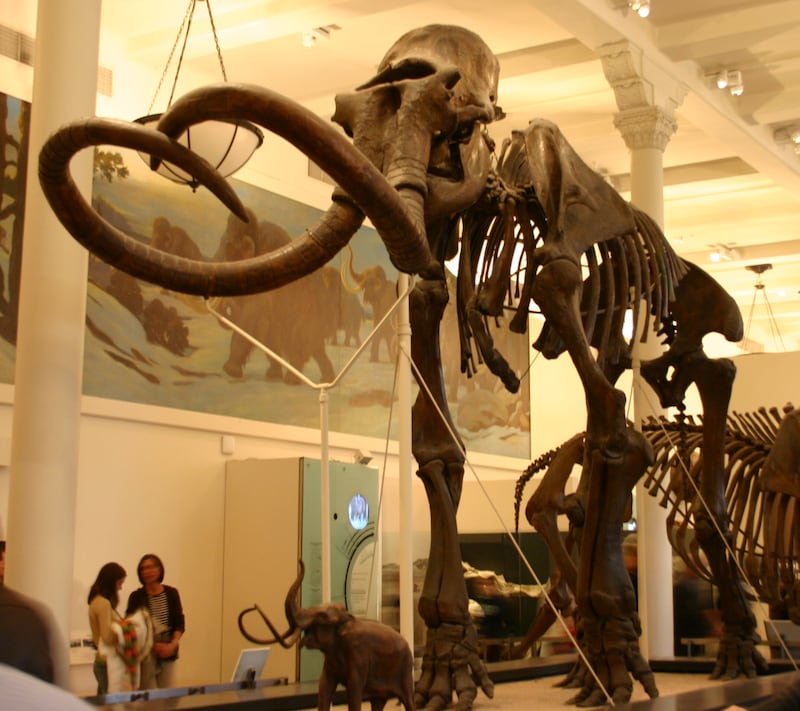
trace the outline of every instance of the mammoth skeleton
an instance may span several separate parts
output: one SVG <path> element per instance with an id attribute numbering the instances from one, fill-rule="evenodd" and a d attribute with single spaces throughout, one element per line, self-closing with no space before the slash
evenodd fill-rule
<path id="1" fill-rule="evenodd" d="M 407 32 L 388 51 L 375 76 L 352 93 L 337 96 L 334 118 L 348 136 L 291 101 L 259 86 L 224 84 L 197 89 L 171 105 L 154 132 L 136 124 L 93 118 L 63 127 L 45 144 L 40 156 L 40 180 L 48 200 L 68 231 L 91 251 L 118 269 L 171 289 L 209 297 L 249 294 L 279 288 L 323 266 L 343 248 L 367 215 L 377 230 L 396 269 L 419 277 L 410 295 L 412 356 L 421 388 L 412 412 L 412 448 L 430 505 L 431 549 L 419 610 L 428 630 L 421 675 L 414 694 L 417 707 L 438 711 L 457 696 L 456 709 L 470 709 L 480 686 L 490 697 L 494 689 L 480 657 L 463 576 L 456 521 L 466 457 L 451 422 L 439 358 L 439 327 L 448 297 L 443 265 L 461 249 L 457 298 L 463 370 L 469 372 L 482 360 L 514 392 L 520 382 L 489 336 L 488 319 L 515 308 L 511 329 L 524 332 L 533 299 L 547 321 L 536 347 L 552 358 L 567 350 L 585 387 L 588 416 L 585 463 L 584 549 L 576 589 L 589 662 L 597 671 L 575 700 L 584 705 L 629 699 L 634 675 L 651 695 L 657 694 L 653 676 L 638 647 L 639 623 L 620 552 L 619 533 L 627 494 L 652 460 L 646 439 L 626 426 L 624 394 L 612 386 L 620 369 L 629 366 L 632 343 L 621 336 L 625 309 L 651 316 L 670 349 L 643 370 L 664 404 L 678 403 L 690 381 L 697 381 L 707 406 L 723 424 L 733 369 L 704 358 L 701 337 L 713 329 L 734 340 L 741 336 L 741 317 L 733 301 L 704 272 L 676 257 L 651 219 L 630 206 L 579 159 L 556 127 L 542 120 L 515 134 L 496 164 L 485 125 L 503 116 L 497 104 L 499 61 L 477 34 L 463 28 L 435 25 Z M 116 230 L 85 204 L 68 173 L 69 158 L 81 149 L 103 143 L 132 148 L 177 165 L 207 187 L 243 221 L 248 215 L 232 190 L 212 168 L 174 141 L 190 124 L 217 118 L 248 120 L 278 134 L 303 151 L 337 182 L 332 204 L 317 223 L 280 250 L 235 262 L 202 263 L 160 252 Z M 519 272 L 512 258 L 518 244 L 527 267 Z"/>
<path id="2" fill-rule="evenodd" d="M 732 412 L 728 416 L 725 438 L 724 490 L 707 486 L 703 480 L 704 430 L 702 419 L 680 416 L 675 420 L 650 416 L 641 426 L 654 452 L 654 462 L 644 478 L 644 487 L 667 510 L 666 533 L 674 552 L 694 575 L 717 586 L 720 593 L 720 609 L 724 626 L 720 650 L 711 678 L 768 673 L 768 665 L 754 646 L 760 641 L 755 628 L 755 618 L 744 598 L 754 592 L 758 599 L 800 624 L 800 586 L 795 563 L 799 537 L 797 498 L 800 494 L 800 411 L 789 403 L 781 409 L 763 407 L 754 412 Z M 508 658 L 522 658 L 556 619 L 556 609 L 566 616 L 574 613 L 574 599 L 570 587 L 576 584 L 577 537 L 572 527 L 563 541 L 556 520 L 563 513 L 569 520 L 576 504 L 564 489 L 574 466 L 583 460 L 584 432 L 537 458 L 519 478 L 515 492 L 515 521 L 518 527 L 524 488 L 537 473 L 544 470 L 543 478 L 523 509 L 526 520 L 543 536 L 557 565 L 550 579 L 552 606 L 541 606 L 524 639 L 509 651 Z M 724 507 L 729 553 L 747 580 L 748 591 L 738 578 L 719 580 L 706 550 L 713 519 L 720 520 L 715 508 Z M 571 684 L 578 670 L 564 682 Z"/>

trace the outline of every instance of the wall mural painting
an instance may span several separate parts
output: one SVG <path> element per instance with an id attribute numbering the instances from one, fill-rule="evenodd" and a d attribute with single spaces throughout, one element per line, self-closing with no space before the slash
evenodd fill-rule
<path id="1" fill-rule="evenodd" d="M 90 255 L 83 388 L 86 395 L 312 428 L 319 427 L 319 396 L 212 316 L 201 299 L 174 293 L 128 276 Z M 346 363 L 393 301 L 397 276 L 375 231 L 363 227 L 352 240 L 352 254 L 346 249 L 324 269 L 276 292 L 216 300 L 213 307 L 285 358 L 315 382 L 330 381 Z M 95 152 L 93 206 L 117 227 L 176 254 L 209 261 L 224 252 L 228 259 L 272 248 L 315 222 L 321 211 L 234 179 L 237 192 L 262 221 L 257 234 L 239 235 L 225 208 L 201 188 L 197 193 L 152 174 L 133 151 L 106 151 L 101 148 Z M 529 400 L 525 378 L 519 393 L 511 396 L 482 364 L 472 379 L 460 373 L 455 311 L 449 305 L 442 328 L 443 366 L 456 424 L 468 451 L 524 458 L 530 457 Z M 30 104 L 0 93 L 0 141 L 3 145 L 0 202 L 0 382 L 13 384 Z M 392 413 L 395 341 L 390 323 L 373 341 L 339 385 L 330 391 L 329 418 L 331 430 L 380 438 L 397 436 L 397 412 Z M 497 344 L 519 374 L 526 372 L 529 351 L 526 337 L 511 334 L 506 327 L 491 328 Z"/>
<path id="2" fill-rule="evenodd" d="M 0 346 L 0 382 L 10 384 L 14 383 L 14 371 L 20 272 L 21 266 L 23 221 L 27 172 L 27 160 L 30 113 L 30 104 L 0 93 Z"/>

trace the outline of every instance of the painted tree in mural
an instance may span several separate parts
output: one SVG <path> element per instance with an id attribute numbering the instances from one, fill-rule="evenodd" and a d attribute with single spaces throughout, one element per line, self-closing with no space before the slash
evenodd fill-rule
<path id="1" fill-rule="evenodd" d="M 443 264 L 461 250 L 456 295 L 463 372 L 483 361 L 511 392 L 519 388 L 519 377 L 494 345 L 486 323 L 506 311 L 514 313 L 509 328 L 524 333 L 534 301 L 547 321 L 535 347 L 551 358 L 567 351 L 586 390 L 587 428 L 583 459 L 585 484 L 575 502 L 582 529 L 582 555 L 575 585 L 585 652 L 590 670 L 575 701 L 584 706 L 629 700 L 635 678 L 652 697 L 658 694 L 652 671 L 637 645 L 641 629 L 630 580 L 622 562 L 620 534 L 626 499 L 654 456 L 646 439 L 626 424 L 624 394 L 613 386 L 620 372 L 630 365 L 634 339 L 646 340 L 650 323 L 670 348 L 641 370 L 666 407 L 679 404 L 689 383 L 696 382 L 706 409 L 707 465 L 712 471 L 720 461 L 708 452 L 719 444 L 733 378 L 732 364 L 708 360 L 702 349 L 703 335 L 716 330 L 733 341 L 741 337 L 742 318 L 733 300 L 703 271 L 677 256 L 651 218 L 626 203 L 600 176 L 586 166 L 553 123 L 538 120 L 513 135 L 498 157 L 485 126 L 503 115 L 497 103 L 499 62 L 479 36 L 463 28 L 435 25 L 408 32 L 391 47 L 374 76 L 352 93 L 337 96 L 334 118 L 348 136 L 289 99 L 259 87 L 222 84 L 194 91 L 171 105 L 155 131 L 136 125 L 90 118 L 57 131 L 40 154 L 40 178 L 45 194 L 67 230 L 99 257 L 133 275 L 175 290 L 209 297 L 253 294 L 279 288 L 321 268 L 346 245 L 367 215 L 373 221 L 397 270 L 419 276 L 410 297 L 412 357 L 420 390 L 412 412 L 412 447 L 431 508 L 431 551 L 418 610 L 429 629 L 415 703 L 429 711 L 440 711 L 456 696 L 459 711 L 472 708 L 479 686 L 491 697 L 494 688 L 479 653 L 464 580 L 456 520 L 464 473 L 465 451 L 450 416 L 440 360 L 439 332 L 448 294 Z M 231 187 L 203 161 L 172 140 L 195 122 L 217 118 L 249 120 L 273 131 L 300 148 L 339 184 L 328 212 L 287 246 L 240 261 L 211 263 L 169 255 L 120 232 L 88 207 L 69 181 L 70 156 L 86 147 L 107 144 L 134 148 L 180 166 L 216 194 L 242 222 L 253 222 Z M 628 308 L 639 331 L 627 339 L 621 329 Z"/>
<path id="2" fill-rule="evenodd" d="M 29 103 L 4 94 L 0 94 L 0 244 L 7 257 L 7 267 L 0 267 L 0 337 L 12 344 L 16 343 L 19 293 L 23 240 L 26 183 L 28 175 L 28 156 L 31 108 Z M 121 153 L 96 149 L 95 154 L 94 171 L 106 180 L 125 179 L 128 175 Z"/>
<path id="3" fill-rule="evenodd" d="M 12 344 L 16 344 L 19 289 L 21 269 L 23 229 L 29 136 L 30 105 L 3 94 L 0 98 L 0 173 L 2 184 L 0 191 L 0 244 L 9 257 L 6 272 L 0 271 L 0 337 Z M 8 122 L 13 108 L 17 114 L 16 131 Z M 10 235 L 5 228 L 3 224 L 10 225 Z"/>
<path id="4" fill-rule="evenodd" d="M 113 152 L 96 149 L 94 156 L 94 172 L 99 175 L 108 182 L 112 182 L 115 178 L 120 179 L 126 179 L 129 175 L 129 170 L 125 165 L 122 155 L 118 152 Z"/>

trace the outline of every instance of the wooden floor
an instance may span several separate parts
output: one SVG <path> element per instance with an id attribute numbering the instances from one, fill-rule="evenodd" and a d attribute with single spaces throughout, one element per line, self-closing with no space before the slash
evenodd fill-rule
<path id="1" fill-rule="evenodd" d="M 658 673 L 656 677 L 660 697 L 650 700 L 639 684 L 635 687 L 631 702 L 627 704 L 617 704 L 614 710 L 647 711 L 706 711 L 712 709 L 723 709 L 734 703 L 744 707 L 772 693 L 790 680 L 773 677 L 767 677 L 754 681 L 710 681 L 707 674 Z M 493 700 L 480 694 L 473 705 L 474 711 L 544 711 L 577 708 L 568 704 L 575 691 L 554 686 L 556 680 L 551 678 L 536 679 L 497 684 Z M 347 705 L 334 706 L 337 711 L 345 711 Z M 782 676 L 794 677 L 794 673 Z M 366 703 L 362 709 L 369 709 Z"/>
<path id="2" fill-rule="evenodd" d="M 773 694 L 796 678 L 800 672 L 794 671 L 789 662 L 772 662 L 770 675 L 751 680 L 713 681 L 708 678 L 714 661 L 708 658 L 650 660 L 660 695 L 651 700 L 636 682 L 631 702 L 613 707 L 625 711 L 708 711 L 725 708 L 733 704 L 746 707 Z M 224 709 L 231 711 L 279 711 L 297 709 L 313 709 L 317 707 L 316 683 L 268 685 L 260 681 L 256 688 L 231 690 L 229 685 L 180 690 L 160 690 L 171 693 L 169 697 L 131 700 L 129 695 L 117 695 L 96 707 L 110 711 L 176 711 Z M 556 686 L 575 661 L 576 655 L 560 655 L 548 658 L 489 664 L 489 671 L 495 683 L 494 699 L 489 699 L 480 692 L 474 703 L 474 711 L 518 711 L 526 709 L 542 710 L 570 708 L 569 702 L 576 692 Z M 340 688 L 336 696 L 334 709 L 341 711 L 347 708 L 344 693 Z M 391 701 L 387 708 L 398 708 Z M 366 702 L 361 708 L 370 709 Z"/>

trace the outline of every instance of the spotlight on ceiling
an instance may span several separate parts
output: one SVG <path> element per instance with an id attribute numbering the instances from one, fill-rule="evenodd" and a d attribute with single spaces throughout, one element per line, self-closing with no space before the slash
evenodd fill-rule
<path id="1" fill-rule="evenodd" d="M 622 11 L 624 16 L 629 10 L 633 10 L 639 17 L 644 18 L 648 17 L 650 15 L 651 5 L 651 0 L 608 0 L 608 3 L 613 9 Z"/>
<path id="2" fill-rule="evenodd" d="M 800 156 L 800 124 L 792 124 L 778 128 L 774 132 L 774 139 L 778 144 L 791 145 L 796 153 Z"/>
<path id="3" fill-rule="evenodd" d="M 732 96 L 739 96 L 743 94 L 744 88 L 742 74 L 739 70 L 728 71 L 728 88 Z"/>
<path id="4" fill-rule="evenodd" d="M 731 244 L 717 244 L 708 246 L 712 248 L 709 257 L 710 261 L 716 263 L 728 261 L 738 260 L 741 256 L 738 250 Z"/>
<path id="5" fill-rule="evenodd" d="M 718 89 L 728 89 L 731 95 L 738 96 L 743 95 L 744 87 L 742 73 L 738 70 L 723 69 L 712 74 L 713 79 Z"/>

